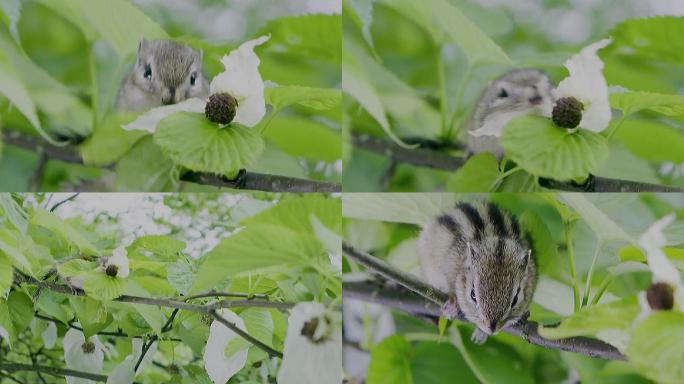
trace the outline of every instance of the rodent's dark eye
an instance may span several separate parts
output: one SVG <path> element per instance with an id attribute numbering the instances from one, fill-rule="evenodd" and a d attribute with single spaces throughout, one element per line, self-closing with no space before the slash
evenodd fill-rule
<path id="1" fill-rule="evenodd" d="M 192 73 L 190 79 L 191 86 L 194 86 L 196 82 L 196 77 L 197 77 L 196 73 Z"/>
<path id="2" fill-rule="evenodd" d="M 502 88 L 499 93 L 498 96 L 500 98 L 504 98 L 508 97 L 508 92 L 504 89 Z"/>
<path id="3" fill-rule="evenodd" d="M 518 301 L 518 297 L 520 290 L 520 288 L 519 287 L 513 299 L 511 304 L 511 308 L 512 308 L 516 305 Z"/>
<path id="4" fill-rule="evenodd" d="M 148 79 L 146 80 L 151 80 L 152 74 L 151 66 L 148 64 L 146 64 L 144 74 L 144 78 Z"/>
<path id="5" fill-rule="evenodd" d="M 470 294 L 470 296 L 473 301 L 473 302 L 477 302 L 475 295 L 474 288 L 472 288 Z"/>

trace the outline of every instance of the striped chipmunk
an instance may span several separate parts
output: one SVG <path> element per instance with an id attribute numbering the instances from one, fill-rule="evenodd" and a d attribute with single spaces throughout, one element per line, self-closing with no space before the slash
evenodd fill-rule
<path id="1" fill-rule="evenodd" d="M 424 227 L 419 238 L 419 257 L 422 270 L 428 282 L 437 288 L 449 294 L 450 298 L 442 310 L 445 317 L 452 319 L 464 317 L 478 327 L 470 338 L 478 344 L 484 343 L 488 336 L 496 333 L 505 327 L 527 319 L 530 305 L 537 281 L 537 269 L 530 236 L 522 231 L 516 218 L 493 203 L 476 202 L 472 203 L 461 202 L 453 209 L 442 213 Z"/>

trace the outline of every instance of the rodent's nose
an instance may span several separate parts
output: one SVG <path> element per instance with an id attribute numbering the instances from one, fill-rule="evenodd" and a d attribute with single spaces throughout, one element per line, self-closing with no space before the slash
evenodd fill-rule
<path id="1" fill-rule="evenodd" d="M 528 99 L 531 104 L 536 105 L 541 103 L 543 99 L 542 96 L 537 94 L 538 95 L 533 96 Z"/>
<path id="2" fill-rule="evenodd" d="M 492 320 L 494 321 L 491 321 L 489 326 L 491 333 L 494 333 L 496 330 L 497 325 L 497 321 L 496 320 Z"/>
<path id="3" fill-rule="evenodd" d="M 174 88 L 170 88 L 169 90 L 169 94 L 166 96 L 162 96 L 162 102 L 165 106 L 166 105 L 174 104 L 175 94 L 175 90 Z"/>

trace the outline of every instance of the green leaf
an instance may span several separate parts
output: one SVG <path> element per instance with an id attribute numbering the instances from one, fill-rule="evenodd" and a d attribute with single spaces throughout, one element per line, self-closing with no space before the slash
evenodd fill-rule
<path id="1" fill-rule="evenodd" d="M 507 155 L 520 166 L 529 172 L 538 176 L 552 178 L 558 180 L 573 180 L 587 177 L 590 173 L 597 169 L 608 156 L 608 148 L 604 137 L 583 128 L 571 133 L 567 130 L 555 126 L 550 120 L 540 117 L 527 116 L 512 120 L 505 129 L 502 138 L 502 143 Z"/>
<path id="2" fill-rule="evenodd" d="M 0 297 L 2 298 L 6 297 L 7 292 L 9 292 L 13 282 L 13 267 L 11 262 L 8 257 L 1 253 L 0 254 Z"/>
<path id="3" fill-rule="evenodd" d="M 668 16 L 647 18 L 629 19 L 619 24 L 608 33 L 615 40 L 611 45 L 611 49 L 620 52 L 631 52 L 640 59 L 652 59 L 678 63 L 684 62 L 684 43 L 677 39 L 672 39 L 672 36 L 681 36 L 684 32 L 684 24 L 681 17 Z"/>
<path id="4" fill-rule="evenodd" d="M 27 119 L 37 130 L 42 131 L 41 124 L 38 118 L 35 105 L 26 87 L 20 80 L 21 78 L 15 70 L 10 61 L 2 51 L 0 51 L 0 93 L 6 97 Z"/>
<path id="5" fill-rule="evenodd" d="M 195 280 L 193 270 L 191 265 L 185 261 L 178 261 L 166 265 L 168 283 L 179 293 L 183 295 L 187 295 L 191 288 Z"/>
<path id="6" fill-rule="evenodd" d="M 646 258 L 643 252 L 639 247 L 635 246 L 627 246 L 619 249 L 618 254 L 620 261 L 632 261 L 647 262 Z M 663 248 L 665 255 L 670 259 L 674 261 L 684 261 L 684 249 L 674 248 Z"/>
<path id="7" fill-rule="evenodd" d="M 538 269 L 542 270 L 546 266 L 550 266 L 558 255 L 557 250 L 557 245 L 550 232 L 548 226 L 535 212 L 530 210 L 525 212 L 520 218 L 520 221 L 522 225 L 529 233 L 532 238 L 534 247 L 534 253 L 538 265 Z"/>
<path id="8" fill-rule="evenodd" d="M 276 111 L 296 104 L 317 110 L 328 110 L 339 106 L 342 99 L 342 93 L 339 89 L 329 88 L 316 88 L 300 86 L 280 86 L 276 88 L 265 88 L 265 95 L 266 103 L 272 105 Z"/>
<path id="9" fill-rule="evenodd" d="M 484 192 L 489 191 L 500 176 L 498 162 L 494 155 L 488 152 L 484 152 L 475 155 L 471 158 L 449 178 L 445 191 L 454 192 Z"/>
<path id="10" fill-rule="evenodd" d="M 443 211 L 454 206 L 456 197 L 452 194 L 425 194 L 403 193 L 381 194 L 361 193 L 343 194 L 342 200 L 343 216 L 347 218 L 351 218 L 389 222 L 408 223 L 422 225 Z"/>
<path id="11" fill-rule="evenodd" d="M 134 254 L 134 252 L 146 251 L 150 252 L 153 259 L 168 261 L 175 261 L 178 257 L 178 253 L 183 251 L 186 247 L 186 243 L 169 236 L 161 235 L 148 235 L 136 238 L 133 242 L 127 249 L 130 254 Z"/>
<path id="12" fill-rule="evenodd" d="M 252 345 L 248 341 L 240 337 L 236 337 L 229 341 L 224 351 L 224 357 L 227 359 L 231 358 L 233 355 L 250 347 Z"/>
<path id="13" fill-rule="evenodd" d="M 684 356 L 684 313 L 672 311 L 659 311 L 652 314 L 640 323 L 633 332 L 627 352 L 628 360 L 636 366 L 643 375 L 659 383 L 680 383 L 684 381 L 684 366 L 681 362 Z"/>
<path id="14" fill-rule="evenodd" d="M 613 139 L 609 144 L 610 153 L 608 158 L 593 174 L 597 176 L 616 179 L 628 180 L 647 183 L 658 184 L 662 183 L 658 176 L 656 168 L 647 160 L 637 156 L 618 141 Z"/>
<path id="15" fill-rule="evenodd" d="M 34 317 L 34 309 L 32 300 L 28 295 L 20 291 L 12 291 L 8 297 L 7 302 L 8 307 L 11 309 L 10 313 L 10 317 L 14 326 L 14 329 L 18 335 L 25 330 L 30 324 Z"/>
<path id="16" fill-rule="evenodd" d="M 684 133 L 680 130 L 671 127 L 662 123 L 642 120 L 629 120 L 623 122 L 614 136 L 632 152 L 637 155 L 650 161 L 657 162 L 669 161 L 677 163 L 684 163 Z"/>
<path id="17" fill-rule="evenodd" d="M 380 343 L 374 346 L 371 352 L 371 361 L 368 370 L 367 384 L 382 384 L 386 383 L 401 384 L 444 384 L 453 383 L 456 377 L 459 383 L 478 383 L 477 378 L 472 373 L 459 352 L 453 345 L 446 343 L 420 342 L 413 346 L 401 335 L 395 335 L 385 339 Z"/>
<path id="18" fill-rule="evenodd" d="M 236 124 L 232 124 L 222 128 L 206 119 L 203 114 L 191 113 L 177 113 L 163 120 L 160 124 L 154 138 L 155 143 L 160 146 L 164 153 L 177 163 L 191 170 L 201 172 L 210 172 L 225 175 L 230 177 L 256 160 L 264 149 L 264 141 L 255 130 Z"/>
<path id="19" fill-rule="evenodd" d="M 79 147 L 81 155 L 85 164 L 95 166 L 104 166 L 112 164 L 120 159 L 139 141 L 141 137 L 145 136 L 146 132 L 138 130 L 134 131 L 126 131 L 121 128 L 121 125 L 129 123 L 134 119 L 137 114 L 127 113 L 107 116 L 102 123 L 100 123 L 87 140 Z"/>
<path id="20" fill-rule="evenodd" d="M 58 271 L 61 276 L 70 277 L 77 277 L 89 272 L 95 270 L 97 266 L 97 262 L 92 262 L 80 259 L 73 259 L 60 264 L 56 267 Z"/>
<path id="21" fill-rule="evenodd" d="M 164 315 L 158 307 L 142 304 L 125 304 L 126 307 L 134 309 L 157 335 L 161 335 L 161 330 L 166 320 Z M 129 281 L 126 288 L 125 286 L 126 294 L 142 297 L 151 297 L 149 292 L 135 281 Z"/>
<path id="22" fill-rule="evenodd" d="M 336 233 L 340 233 L 341 229 L 341 221 L 340 214 L 342 206 L 342 199 L 330 197 L 318 194 L 309 194 L 311 195 L 293 196 L 280 200 L 277 204 L 252 216 L 242 220 L 241 224 L 248 227 L 253 224 L 267 223 L 270 224 L 279 224 L 285 227 L 307 232 L 313 234 L 314 232 L 312 224 L 310 220 L 311 215 L 315 216 L 320 220 L 322 224 Z"/>
<path id="23" fill-rule="evenodd" d="M 633 242 L 633 239 L 625 232 L 623 228 L 619 225 L 593 203 L 591 196 L 579 194 L 567 193 L 563 193 L 559 195 L 563 201 L 573 208 L 582 218 L 593 231 L 597 238 L 605 242 L 616 241 L 620 241 Z"/>
<path id="24" fill-rule="evenodd" d="M 28 226 L 27 214 L 26 213 L 13 198 L 11 194 L 5 193 L 0 194 L 0 207 L 4 213 L 8 220 L 15 229 L 19 230 L 22 234 L 26 234 Z"/>
<path id="25" fill-rule="evenodd" d="M 120 191 L 150 192 L 168 191 L 176 189 L 178 183 L 175 174 L 176 167 L 154 142 L 152 136 L 147 136 L 142 139 L 117 163 L 116 170 L 115 190 Z"/>
<path id="26" fill-rule="evenodd" d="M 0 339 L 9 338 L 7 341 L 11 347 L 17 335 L 14 328 L 7 303 L 7 301 L 3 299 L 0 299 Z M 2 334 L 6 333 L 7 335 Z"/>
<path id="27" fill-rule="evenodd" d="M 248 308 L 239 315 L 243 320 L 247 329 L 247 332 L 258 340 L 270 346 L 273 346 L 273 341 L 274 323 L 269 309 L 259 308 Z M 248 361 L 253 362 L 261 360 L 268 357 L 266 352 L 257 348 L 251 348 L 248 355 Z"/>
<path id="28" fill-rule="evenodd" d="M 89 241 L 75 228 L 70 224 L 52 213 L 42 209 L 37 209 L 33 211 L 30 223 L 44 227 L 57 234 L 78 248 L 83 253 L 89 255 L 99 255 L 100 253 L 96 246 Z"/>
<path id="29" fill-rule="evenodd" d="M 92 336 L 103 330 L 111 323 L 112 319 L 108 314 L 106 307 L 100 301 L 87 297 L 69 297 L 69 301 L 77 316 L 86 338 L 87 339 Z"/>
<path id="30" fill-rule="evenodd" d="M 332 129 L 321 123 L 307 119 L 291 117 L 281 117 L 273 120 L 265 132 L 265 136 L 272 141 L 287 154 L 294 156 L 312 160 L 321 160 L 332 163 L 340 159 L 342 155 L 341 138 L 340 132 Z"/>
<path id="31" fill-rule="evenodd" d="M 539 327 L 539 334 L 546 338 L 553 339 L 557 339 L 578 336 L 596 336 L 599 332 L 609 330 L 627 330 L 631 326 L 634 319 L 641 310 L 635 298 L 628 298 L 618 301 L 612 302 L 605 304 L 598 304 L 583 308 L 569 317 L 563 320 L 561 324 L 555 327 Z"/>
<path id="32" fill-rule="evenodd" d="M 49 316 L 59 320 L 64 324 L 68 324 L 72 317 L 71 313 L 67 312 L 71 310 L 68 306 L 61 304 L 68 298 L 64 295 L 47 290 L 41 290 L 36 305 L 38 309 Z"/>
<path id="33" fill-rule="evenodd" d="M 342 55 L 341 43 L 342 39 L 342 20 L 341 15 L 308 15 L 304 16 L 280 17 L 268 23 L 264 29 L 264 34 L 268 33 L 272 35 L 265 49 L 272 49 L 281 52 L 285 50 L 289 56 L 302 56 L 332 61 L 339 63 Z"/>
<path id="34" fill-rule="evenodd" d="M 640 91 L 634 91 L 622 93 L 614 93 L 610 95 L 610 103 L 612 108 L 618 109 L 622 110 L 624 115 L 626 116 L 642 110 L 650 110 L 668 116 L 680 116 L 684 115 L 684 96 Z"/>
<path id="35" fill-rule="evenodd" d="M 104 272 L 94 271 L 84 274 L 83 288 L 87 295 L 97 300 L 106 301 L 112 300 L 122 295 L 126 289 L 127 280 L 120 278 L 107 276 Z"/>
<path id="36" fill-rule="evenodd" d="M 21 235 L 17 230 L 3 229 L 0 232 L 0 251 L 11 261 L 13 265 L 21 270 L 30 274 L 35 273 L 33 260 L 35 256 L 30 252 L 26 251 L 30 251 L 29 244 L 27 240 L 31 239 L 27 236 Z"/>

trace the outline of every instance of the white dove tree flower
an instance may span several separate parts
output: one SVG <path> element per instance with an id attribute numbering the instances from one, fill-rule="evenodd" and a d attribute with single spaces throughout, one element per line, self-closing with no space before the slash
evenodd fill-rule
<path id="1" fill-rule="evenodd" d="M 639 244 L 645 251 L 648 264 L 653 276 L 651 289 L 649 289 L 650 293 L 656 296 L 672 294 L 673 308 L 684 312 L 684 285 L 680 273 L 675 266 L 667 257 L 663 249 L 667 245 L 667 240 L 663 232 L 675 219 L 675 215 L 671 214 L 664 217 L 650 226 L 644 234 L 639 238 Z M 639 295 L 639 300 L 643 310 L 642 315 L 650 313 L 653 306 L 659 306 L 653 301 L 662 301 L 654 297 L 647 298 L 647 294 L 643 292 Z"/>
<path id="2" fill-rule="evenodd" d="M 71 328 L 64 337 L 63 344 L 64 356 L 67 368 L 79 371 L 98 374 L 101 373 L 104 359 L 104 347 L 95 335 L 86 340 L 84 335 L 81 331 Z M 67 384 L 94 384 L 94 381 L 82 378 L 66 376 L 66 380 Z"/>
<path id="3" fill-rule="evenodd" d="M 241 337 L 218 321 L 214 320 L 211 324 L 210 331 L 203 358 L 205 365 L 205 370 L 214 384 L 225 384 L 233 376 L 243 368 L 247 362 L 248 348 L 243 348 L 236 351 L 232 351 L 230 355 L 226 353 L 229 345 L 232 341 Z M 244 322 L 238 315 L 228 309 L 221 309 L 218 313 L 226 320 L 234 324 L 240 329 L 247 332 Z"/>
<path id="4" fill-rule="evenodd" d="M 556 99 L 552 115 L 553 121 L 560 127 L 571 129 L 578 127 L 594 132 L 599 132 L 607 128 L 611 119 L 611 112 L 608 93 L 608 86 L 603 73 L 604 62 L 598 57 L 597 52 L 611 43 L 613 39 L 604 39 L 585 47 L 577 54 L 568 59 L 564 65 L 569 70 L 569 76 L 560 82 L 555 92 Z"/>
<path id="5" fill-rule="evenodd" d="M 210 89 L 212 96 L 224 94 L 228 94 L 236 102 L 233 121 L 248 127 L 254 127 L 262 120 L 266 112 L 264 89 L 264 82 L 259 72 L 260 59 L 254 51 L 255 47 L 263 44 L 270 39 L 270 34 L 245 42 L 220 60 L 226 69 L 211 80 Z M 177 104 L 154 108 L 140 116 L 131 123 L 121 127 L 126 130 L 141 130 L 154 133 L 162 120 L 178 112 L 186 112 L 209 113 L 207 100 L 196 98 L 191 98 Z"/>
<path id="6" fill-rule="evenodd" d="M 339 384 L 343 379 L 341 332 L 339 319 L 333 318 L 334 314 L 326 310 L 325 306 L 319 303 L 305 302 L 296 305 L 292 310 L 288 320 L 288 327 L 284 347 L 282 364 L 276 381 L 280 384 Z"/>
<path id="7" fill-rule="evenodd" d="M 112 256 L 106 259 L 102 266 L 98 267 L 98 271 L 106 273 L 108 276 L 112 277 L 127 278 L 130 272 L 129 263 L 125 246 L 118 246 L 113 252 Z"/>

